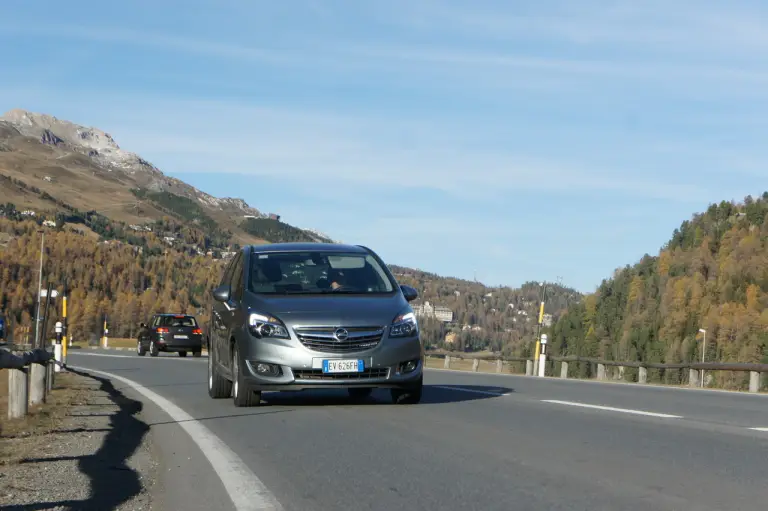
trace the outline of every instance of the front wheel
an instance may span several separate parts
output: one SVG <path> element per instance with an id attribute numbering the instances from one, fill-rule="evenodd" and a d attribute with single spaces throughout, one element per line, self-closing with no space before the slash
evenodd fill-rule
<path id="1" fill-rule="evenodd" d="M 213 352 L 211 351 L 208 358 L 208 386 L 209 396 L 214 399 L 220 399 L 230 397 L 232 390 L 232 382 L 219 375 L 217 370 Z"/>
<path id="2" fill-rule="evenodd" d="M 259 406 L 261 399 L 261 392 L 256 392 L 250 389 L 244 380 L 241 373 L 239 352 L 236 346 L 233 349 L 232 371 L 233 377 L 232 387 L 233 391 L 233 399 L 235 407 L 246 407 Z"/>

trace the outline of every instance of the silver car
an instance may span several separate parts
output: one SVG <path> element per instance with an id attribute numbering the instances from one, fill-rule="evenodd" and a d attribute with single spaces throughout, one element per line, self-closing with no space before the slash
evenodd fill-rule
<path id="1" fill-rule="evenodd" d="M 208 387 L 211 398 L 233 398 L 235 406 L 254 406 L 260 404 L 262 391 L 293 391 L 309 389 L 347 389 L 353 399 L 368 397 L 374 388 L 389 388 L 394 403 L 418 404 L 422 393 L 424 353 L 417 320 L 409 303 L 419 296 L 414 288 L 400 285 L 376 253 L 363 246 L 316 243 L 279 243 L 244 247 L 236 254 L 225 270 L 219 286 L 213 291 L 214 303 L 208 330 Z"/>

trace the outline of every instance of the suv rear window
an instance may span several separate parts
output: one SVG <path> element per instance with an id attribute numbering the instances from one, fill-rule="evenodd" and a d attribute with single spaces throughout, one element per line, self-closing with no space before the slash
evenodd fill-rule
<path id="1" fill-rule="evenodd" d="M 168 327 L 196 327 L 197 323 L 194 317 L 188 316 L 162 316 L 160 320 L 159 326 Z"/>

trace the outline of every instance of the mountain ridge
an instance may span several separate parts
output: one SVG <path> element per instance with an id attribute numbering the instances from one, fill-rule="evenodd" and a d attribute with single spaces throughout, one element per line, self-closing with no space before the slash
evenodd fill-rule
<path id="1" fill-rule="evenodd" d="M 265 220 L 271 216 L 250 205 L 243 198 L 227 197 L 216 197 L 162 172 L 159 168 L 136 153 L 124 150 L 109 133 L 98 128 L 85 126 L 47 114 L 15 108 L 0 116 L 0 172 L 6 171 L 6 177 L 12 177 L 58 198 L 63 187 L 69 196 L 77 196 L 80 190 L 88 190 L 92 196 L 104 187 L 104 181 L 124 185 L 120 191 L 119 186 L 105 189 L 103 193 L 118 193 L 119 203 L 125 206 L 122 211 L 115 211 L 115 201 L 106 201 L 105 216 L 132 223 L 142 223 L 141 215 L 137 215 L 136 201 L 125 193 L 129 190 L 144 190 L 152 194 L 172 194 L 191 200 L 205 212 L 224 230 L 232 229 L 230 223 L 234 222 L 233 236 L 238 243 L 262 243 L 266 241 L 258 235 L 257 229 L 250 224 L 243 228 L 241 224 L 250 218 Z M 291 226 L 311 241 L 333 241 L 317 229 L 307 229 Z M 148 204 L 146 219 L 152 221 L 168 213 L 168 207 L 153 211 L 155 204 Z M 75 200 L 73 206 L 82 209 L 104 201 Z M 52 183 L 55 178 L 58 186 L 48 186 L 44 183 L 36 182 L 34 178 Z M 11 163 L 15 154 L 21 161 Z M 42 175 L 44 169 L 55 175 Z M 39 147 L 35 147 L 31 140 L 39 142 Z M 41 206 L 31 203 L 20 206 Z M 65 186 L 71 177 L 71 181 L 69 189 Z M 150 194 L 149 203 L 156 202 Z M 165 196 L 166 202 L 174 198 Z M 195 207 L 185 203 L 184 207 Z"/>

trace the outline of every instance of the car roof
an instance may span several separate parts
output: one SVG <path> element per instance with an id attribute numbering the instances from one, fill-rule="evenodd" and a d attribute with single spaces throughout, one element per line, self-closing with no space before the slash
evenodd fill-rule
<path id="1" fill-rule="evenodd" d="M 276 243 L 256 245 L 250 245 L 252 253 L 280 252 L 291 251 L 302 252 L 306 251 L 325 252 L 348 252 L 366 254 L 367 250 L 363 246 L 333 243 L 309 242 L 288 242 L 284 243 Z"/>
<path id="2" fill-rule="evenodd" d="M 191 314 L 175 313 L 158 313 L 154 315 L 156 316 L 160 316 L 187 317 L 193 317 L 195 316 Z"/>

